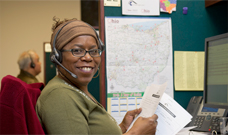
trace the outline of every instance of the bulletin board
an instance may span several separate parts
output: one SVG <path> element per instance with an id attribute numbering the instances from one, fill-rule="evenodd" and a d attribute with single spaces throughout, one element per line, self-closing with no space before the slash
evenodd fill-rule
<path id="1" fill-rule="evenodd" d="M 215 4 L 206 8 L 205 7 L 205 1 L 177 1 L 177 5 L 176 10 L 170 14 L 161 12 L 159 17 L 171 17 L 172 23 L 172 31 L 173 51 L 204 51 L 204 46 L 205 38 L 224 33 L 228 32 L 228 8 L 227 10 L 228 5 L 227 2 L 223 1 Z M 193 96 L 203 96 L 203 91 L 175 91 L 175 85 L 173 89 L 174 91 L 174 98 L 182 107 L 186 109 L 189 101 Z M 104 17 L 109 16 L 117 17 L 120 16 L 125 16 L 127 15 L 122 15 L 122 11 L 121 7 L 110 7 L 106 6 L 108 7 L 104 7 Z M 101 93 L 103 90 L 101 89 L 106 89 L 107 83 L 105 73 L 105 69 L 103 67 L 100 81 L 100 94 L 104 96 L 100 96 L 100 101 L 106 100 L 106 95 L 103 93 Z M 188 6 L 188 10 L 187 14 L 183 14 L 183 8 Z M 101 37 L 106 32 L 100 28 L 102 33 L 101 32 Z M 105 61 L 105 57 L 103 55 L 103 61 Z M 104 106 L 104 101 L 103 104 Z"/>

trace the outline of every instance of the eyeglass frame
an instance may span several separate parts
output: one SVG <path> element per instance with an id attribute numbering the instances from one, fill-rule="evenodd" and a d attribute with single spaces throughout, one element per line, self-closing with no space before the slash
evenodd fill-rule
<path id="1" fill-rule="evenodd" d="M 83 57 L 87 54 L 85 53 L 89 53 L 90 56 L 93 57 L 100 57 L 102 53 L 101 49 L 92 49 L 87 51 L 87 50 L 80 48 L 76 48 L 79 49 L 86 51 L 85 52 L 83 56 L 75 56 L 73 51 L 77 49 L 72 49 L 66 50 L 62 49 L 61 52 L 71 52 L 73 56 L 78 57 Z M 90 53 L 90 52 L 94 50 L 98 50 L 99 52 L 99 56 L 92 56 Z"/>

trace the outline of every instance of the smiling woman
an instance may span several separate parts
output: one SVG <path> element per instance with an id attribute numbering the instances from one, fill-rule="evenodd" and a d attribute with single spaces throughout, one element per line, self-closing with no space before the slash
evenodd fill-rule
<path id="1" fill-rule="evenodd" d="M 124 134 L 122 133 L 131 134 L 155 134 L 157 123 L 157 116 L 156 114 L 148 118 L 139 117 L 129 132 L 126 132 L 128 128 L 136 115 L 140 113 L 142 109 L 137 109 L 127 112 L 121 124 L 119 126 L 112 116 L 108 114 L 101 104 L 88 92 L 88 85 L 99 68 L 101 61 L 101 55 L 104 50 L 104 46 L 93 27 L 86 23 L 75 19 L 60 21 L 54 19 L 56 22 L 53 28 L 53 33 L 51 39 L 52 50 L 51 57 L 52 61 L 57 65 L 58 72 L 59 74 L 55 77 L 46 85 L 37 101 L 36 110 L 39 119 L 45 132 L 48 134 Z"/>
<path id="2" fill-rule="evenodd" d="M 66 52 L 62 53 L 62 59 L 63 57 L 62 64 L 63 65 L 73 73 L 77 75 L 77 79 L 72 80 L 73 85 L 74 84 L 80 89 L 86 92 L 87 92 L 87 87 L 89 83 L 92 79 L 94 75 L 97 71 L 101 61 L 101 58 L 99 53 L 96 53 L 95 56 L 90 54 L 95 51 L 93 50 L 98 50 L 94 52 L 101 52 L 102 51 L 98 49 L 98 46 L 96 41 L 94 37 L 87 35 L 83 35 L 75 38 L 65 46 L 64 46 L 62 50 L 67 50 L 71 49 L 78 50 L 82 50 L 82 52 L 81 53 L 77 52 L 72 54 L 71 52 Z M 67 77 L 65 78 L 72 78 L 70 74 L 63 72 L 67 72 L 64 70 L 60 70 L 60 75 L 63 75 Z M 91 52 L 90 53 L 86 53 L 89 52 Z M 72 55 L 75 54 L 77 55 Z"/>

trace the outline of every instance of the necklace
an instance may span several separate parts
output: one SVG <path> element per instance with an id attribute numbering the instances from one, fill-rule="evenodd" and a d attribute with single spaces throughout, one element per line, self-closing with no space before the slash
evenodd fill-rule
<path id="1" fill-rule="evenodd" d="M 64 81 L 69 85 L 72 87 L 76 87 L 74 88 L 78 89 L 74 84 L 71 80 L 70 82 L 70 78 L 69 80 L 65 75 L 64 76 L 60 70 L 58 70 L 60 74 L 59 74 Z M 85 97 L 87 97 L 91 100 L 96 104 L 103 108 L 104 110 L 104 107 L 99 103 L 98 102 L 98 101 L 94 99 L 90 93 L 88 91 L 88 95 L 87 93 L 79 89 L 79 90 L 84 93 L 82 94 L 87 96 Z"/>

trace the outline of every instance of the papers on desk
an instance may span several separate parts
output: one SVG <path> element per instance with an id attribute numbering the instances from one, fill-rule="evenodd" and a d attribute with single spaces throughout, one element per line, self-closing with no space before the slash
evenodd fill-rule
<path id="1" fill-rule="evenodd" d="M 211 135 L 211 133 L 209 132 L 203 132 L 191 131 L 189 131 L 197 126 L 190 126 L 192 127 L 188 127 L 184 128 L 177 133 L 176 135 Z"/>
<path id="2" fill-rule="evenodd" d="M 140 104 L 141 109 L 142 107 L 142 112 L 138 115 L 132 123 L 128 130 L 131 128 L 135 120 L 140 116 L 145 117 L 149 117 L 153 115 L 154 113 L 158 115 L 158 124 L 157 128 L 156 135 L 174 135 L 176 134 L 182 129 L 191 121 L 192 117 L 189 113 L 172 98 L 167 94 L 163 92 L 166 90 L 167 83 L 165 83 L 161 85 L 157 85 L 153 84 L 147 88 L 143 96 L 142 101 Z"/>
<path id="3" fill-rule="evenodd" d="M 192 132 L 190 130 L 197 127 L 198 126 L 190 126 L 192 127 L 187 127 L 180 130 L 176 135 L 186 135 L 190 132 Z"/>

